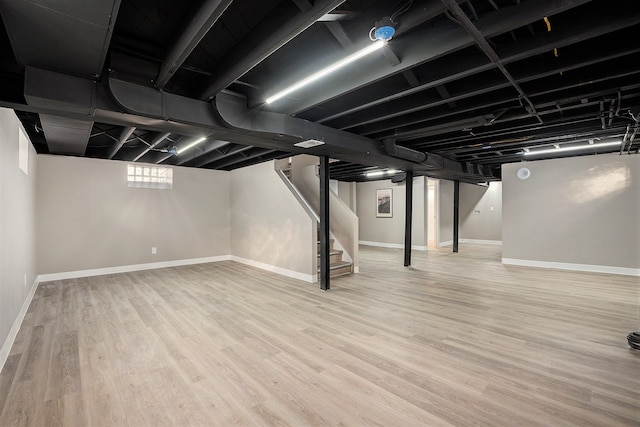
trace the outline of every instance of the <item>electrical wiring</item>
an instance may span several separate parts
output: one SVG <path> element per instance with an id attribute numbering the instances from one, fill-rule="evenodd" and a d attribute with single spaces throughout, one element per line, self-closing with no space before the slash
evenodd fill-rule
<path id="1" fill-rule="evenodd" d="M 378 29 L 378 22 L 373 26 L 369 32 L 369 37 L 371 41 L 381 40 L 379 39 L 389 40 L 395 31 L 395 27 L 398 21 L 398 18 L 409 10 L 413 4 L 413 0 L 406 0 L 403 4 L 397 3 L 394 7 L 395 11 L 388 17 L 383 18 L 379 21 L 383 21 L 385 20 L 390 22 L 384 24 L 392 27 L 393 29 L 390 34 L 385 37 L 375 33 Z"/>
<path id="2" fill-rule="evenodd" d="M 397 22 L 397 18 L 408 11 L 411 7 L 413 3 L 413 0 L 409 0 L 395 12 L 390 16 L 390 17 L 392 21 Z"/>

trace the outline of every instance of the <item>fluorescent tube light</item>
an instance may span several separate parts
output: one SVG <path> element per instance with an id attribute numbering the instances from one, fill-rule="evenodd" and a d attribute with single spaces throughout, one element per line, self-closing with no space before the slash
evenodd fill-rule
<path id="1" fill-rule="evenodd" d="M 176 155 L 179 155 L 184 152 L 192 148 L 207 139 L 206 137 L 201 137 L 182 147 L 177 150 Z"/>
<path id="2" fill-rule="evenodd" d="M 272 103 L 297 90 L 316 81 L 329 74 L 375 51 L 383 47 L 387 41 L 379 40 L 363 49 L 319 71 L 266 99 L 266 103 L 268 104 Z"/>
<path id="3" fill-rule="evenodd" d="M 538 150 L 528 151 L 524 151 L 522 155 L 529 156 L 547 154 L 552 154 L 566 152 L 584 150 L 593 149 L 597 149 L 603 147 L 611 147 L 620 145 L 622 141 L 612 141 L 614 142 L 609 142 L 594 144 L 590 144 L 573 146 L 557 148 Z"/>
<path id="4" fill-rule="evenodd" d="M 390 170 L 382 171 L 375 171 L 365 173 L 366 177 L 372 177 L 395 174 L 400 171 L 393 169 Z"/>

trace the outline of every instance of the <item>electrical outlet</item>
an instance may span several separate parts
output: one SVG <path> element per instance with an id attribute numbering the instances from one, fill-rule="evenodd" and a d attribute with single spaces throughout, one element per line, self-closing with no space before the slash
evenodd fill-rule
<path id="1" fill-rule="evenodd" d="M 26 289 L 27 285 L 27 273 L 24 273 L 24 286 Z"/>
<path id="2" fill-rule="evenodd" d="M 151 253 L 153 254 L 157 254 L 157 249 L 156 247 L 152 247 L 151 249 Z"/>

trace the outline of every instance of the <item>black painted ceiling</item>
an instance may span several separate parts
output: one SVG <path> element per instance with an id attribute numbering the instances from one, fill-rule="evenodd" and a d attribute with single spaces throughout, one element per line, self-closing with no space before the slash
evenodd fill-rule
<path id="1" fill-rule="evenodd" d="M 635 138 L 640 109 L 640 3 L 636 0 L 477 0 L 339 1 L 317 0 L 122 0 L 68 1 L 61 5 L 49 0 L 2 0 L 0 38 L 0 105 L 15 109 L 38 152 L 229 170 L 297 153 L 326 154 L 341 161 L 331 163 L 331 178 L 354 181 L 366 180 L 364 172 L 381 168 L 414 168 L 410 161 L 397 162 L 382 149 L 383 140 L 448 161 L 457 173 L 416 166 L 416 173 L 475 182 L 498 179 L 501 163 L 522 161 L 524 151 L 624 139 L 624 145 L 563 155 L 590 155 L 605 152 L 639 153 L 640 135 Z M 219 120 L 215 106 L 221 92 L 242 95 L 248 114 L 274 112 L 368 138 L 382 154 L 371 158 L 369 150 L 350 146 L 350 138 L 306 151 L 293 146 L 297 134 L 224 131 L 225 123 L 210 127 L 207 141 L 177 156 L 171 148 L 185 146 L 206 128 L 202 121 L 188 119 L 190 105 L 210 103 L 213 121 Z M 104 99 L 106 114 L 94 114 L 101 99 L 87 99 L 80 88 L 85 81 L 107 93 L 112 80 L 128 82 L 133 87 L 171 95 L 185 103 L 184 118 L 173 127 L 168 104 L 157 106 L 157 118 Z M 270 105 L 264 102 L 269 95 L 370 44 L 369 32 L 378 18 L 396 15 L 397 35 L 382 49 Z M 55 85 L 37 78 L 30 68 L 49 70 L 72 77 L 57 94 Z M 78 126 L 87 132 L 86 141 L 78 130 L 71 153 L 53 139 Z M 149 96 L 143 103 L 164 103 L 164 98 Z M 51 117 L 63 117 L 60 127 Z"/>

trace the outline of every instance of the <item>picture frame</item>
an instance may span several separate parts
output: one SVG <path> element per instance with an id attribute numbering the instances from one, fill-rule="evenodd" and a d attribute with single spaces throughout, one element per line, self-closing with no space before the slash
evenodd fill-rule
<path id="1" fill-rule="evenodd" d="M 376 217 L 381 218 L 391 218 L 393 215 L 393 198 L 392 189 L 388 188 L 389 189 L 376 189 Z"/>

